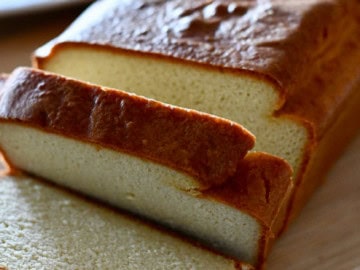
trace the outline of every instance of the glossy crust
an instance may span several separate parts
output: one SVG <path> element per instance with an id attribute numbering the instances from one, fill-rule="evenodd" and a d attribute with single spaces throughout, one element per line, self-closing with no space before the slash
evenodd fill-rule
<path id="1" fill-rule="evenodd" d="M 254 144 L 254 137 L 246 130 L 239 125 L 227 120 L 190 110 L 183 109 L 158 102 L 117 90 L 107 89 L 36 70 L 25 68 L 18 68 L 8 79 L 0 94 L 0 115 L 2 120 L 17 121 L 53 132 L 87 141 L 152 160 L 186 173 L 198 180 L 200 188 L 205 188 L 223 183 L 235 173 L 240 162 L 247 152 Z"/>
<path id="2" fill-rule="evenodd" d="M 36 64 L 40 67 L 57 50 L 64 46 L 94 46 L 98 49 L 121 51 L 125 53 L 134 53 L 144 56 L 157 57 L 205 68 L 211 68 L 223 71 L 240 73 L 268 81 L 279 91 L 278 107 L 274 109 L 274 116 L 287 116 L 307 128 L 309 136 L 300 170 L 296 176 L 296 190 L 293 201 L 284 213 L 301 208 L 309 195 L 322 180 L 327 172 L 315 173 L 318 167 L 327 168 L 336 160 L 336 156 L 319 160 L 318 156 L 324 156 L 325 149 L 333 146 L 325 145 L 318 147 L 325 136 L 332 130 L 332 136 L 340 138 L 337 154 L 339 154 L 351 137 L 349 132 L 344 137 L 341 130 L 334 130 L 335 124 L 347 108 L 348 100 L 353 97 L 360 80 L 360 2 L 356 0 L 298 0 L 240 1 L 223 0 L 217 1 L 196 0 L 152 1 L 106 1 L 93 5 L 60 36 L 38 50 L 35 55 Z M 360 127 L 359 121 L 345 119 L 354 134 Z M 360 106 L 359 101 L 352 106 Z"/>

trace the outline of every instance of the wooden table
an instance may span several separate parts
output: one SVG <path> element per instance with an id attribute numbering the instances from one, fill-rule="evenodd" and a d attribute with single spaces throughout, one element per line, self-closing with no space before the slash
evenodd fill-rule
<path id="1" fill-rule="evenodd" d="M 295 270 L 310 269 L 325 270 L 360 269 L 360 136 L 358 136 L 341 158 L 331 172 L 326 183 L 322 187 L 312 198 L 300 216 L 287 232 L 276 244 L 273 249 L 268 262 L 267 270 Z M 65 11 L 22 18 L 16 18 L 10 21 L 0 21 L 0 72 L 10 72 L 16 67 L 22 65 L 30 66 L 30 54 L 39 46 L 54 37 L 66 27 L 80 12 L 79 8 Z"/>
<path id="2" fill-rule="evenodd" d="M 272 270 L 287 269 L 292 270 L 315 269 L 320 270 L 325 269 L 348 270 L 352 269 L 360 270 L 360 136 L 357 137 L 338 161 L 330 173 L 326 182 L 314 195 L 296 221 L 276 244 L 271 253 L 268 264 L 268 269 Z"/>

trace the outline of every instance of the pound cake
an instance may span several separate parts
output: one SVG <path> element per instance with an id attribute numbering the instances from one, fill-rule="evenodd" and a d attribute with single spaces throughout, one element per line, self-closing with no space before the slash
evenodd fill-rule
<path id="1" fill-rule="evenodd" d="M 360 113 L 360 2 L 356 0 L 277 0 L 261 1 L 199 0 L 147 1 L 143 0 L 123 1 L 105 0 L 92 4 L 63 34 L 36 50 L 33 60 L 36 67 L 98 84 L 121 89 L 171 104 L 212 114 L 240 123 L 256 136 L 257 142 L 254 150 L 267 152 L 286 159 L 293 166 L 295 190 L 278 223 L 279 229 L 297 214 L 316 187 L 321 183 L 330 167 L 350 140 L 359 130 L 360 122 L 353 118 Z"/>
<path id="2" fill-rule="evenodd" d="M 29 68 L 17 68 L 7 79 L 0 92 L 0 148 L 12 170 L 19 169 L 97 198 L 116 206 L 159 222 L 193 237 L 227 254 L 260 267 L 274 238 L 273 225 L 282 206 L 287 200 L 292 189 L 292 171 L 288 163 L 278 157 L 258 152 L 247 153 L 253 144 L 254 137 L 238 124 L 215 116 L 173 106 L 121 91 L 98 86 L 70 79 L 51 73 Z"/>
<path id="3" fill-rule="evenodd" d="M 27 269 L 152 269 L 213 269 L 252 270 L 251 266 L 220 255 L 176 235 L 163 230 L 137 218 L 86 199 L 54 186 L 27 176 L 1 176 L 0 181 L 0 269 L 4 270 Z"/>

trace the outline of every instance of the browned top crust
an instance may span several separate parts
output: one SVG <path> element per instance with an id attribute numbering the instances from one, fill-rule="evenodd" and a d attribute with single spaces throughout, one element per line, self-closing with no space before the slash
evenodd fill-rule
<path id="1" fill-rule="evenodd" d="M 205 188 L 215 184 L 222 183 L 235 173 L 240 162 L 247 152 L 254 144 L 254 137 L 246 130 L 239 125 L 227 120 L 195 111 L 172 106 L 117 90 L 107 89 L 73 80 L 52 74 L 28 68 L 19 68 L 12 73 L 0 92 L 0 120 L 19 122 L 63 135 L 94 143 L 158 162 L 189 174 L 199 180 L 200 187 Z"/>
<path id="2" fill-rule="evenodd" d="M 224 0 L 199 0 L 147 1 L 143 0 L 123 1 L 110 1 L 97 2 L 74 22 L 63 34 L 36 52 L 38 66 L 47 57 L 51 56 L 51 52 L 64 45 L 80 43 L 92 46 L 96 45 L 106 49 L 118 49 L 166 57 L 237 72 L 244 72 L 272 81 L 280 92 L 280 98 L 278 112 L 296 117 L 313 124 L 317 136 L 321 136 L 329 124 L 327 120 L 333 117 L 344 100 L 348 97 L 352 87 L 360 78 L 360 2 L 356 0 L 276 0 L 263 1 L 247 0 L 242 1 Z M 327 80 L 334 80 L 337 87 L 327 88 Z"/>

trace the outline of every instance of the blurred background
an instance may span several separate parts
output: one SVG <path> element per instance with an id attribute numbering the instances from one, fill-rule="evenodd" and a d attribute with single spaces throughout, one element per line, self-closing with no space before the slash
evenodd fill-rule
<path id="1" fill-rule="evenodd" d="M 31 63 L 31 54 L 36 48 L 55 37 L 67 27 L 92 1 L 86 0 L 11 0 L 7 1 L 1 0 L 0 3 L 0 73 L 4 72 L 8 73 L 18 66 L 29 66 Z"/>

